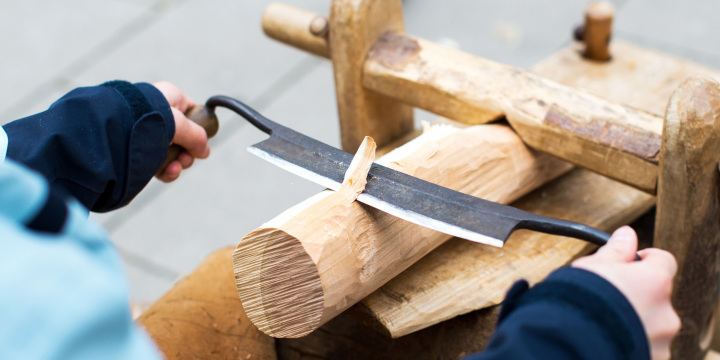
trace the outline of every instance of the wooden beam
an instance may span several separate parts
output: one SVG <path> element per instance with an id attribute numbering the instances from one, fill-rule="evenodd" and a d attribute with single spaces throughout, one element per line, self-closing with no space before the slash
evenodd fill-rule
<path id="1" fill-rule="evenodd" d="M 249 317 L 263 332 L 275 337 L 296 337 L 306 335 L 381 286 L 448 239 L 448 235 L 415 225 L 359 203 L 333 200 L 334 192 L 326 191 L 299 204 L 244 237 L 240 242 L 233 256 L 238 292 Z M 536 153 L 526 147 L 510 128 L 499 125 L 488 125 L 459 129 L 447 126 L 437 127 L 383 157 L 378 163 L 432 182 L 466 193 L 499 202 L 508 203 L 567 171 L 571 166 L 552 157 Z"/>
<path id="2" fill-rule="evenodd" d="M 712 335 L 712 323 L 719 290 L 720 264 L 720 175 L 718 165 L 720 158 L 720 84 L 708 78 L 691 78 L 681 84 L 670 99 L 667 109 L 660 162 L 661 173 L 659 186 L 655 238 L 655 245 L 673 253 L 678 261 L 678 273 L 675 278 L 673 305 L 682 319 L 682 328 L 672 345 L 673 359 L 702 359 L 710 346 Z"/>
<path id="3" fill-rule="evenodd" d="M 533 73 L 483 59 L 420 39 L 388 33 L 376 43 L 365 62 L 364 81 L 365 87 L 452 119 L 461 119 L 465 122 L 484 123 L 505 116 L 513 128 L 529 146 L 634 186 L 649 193 L 654 193 L 657 179 L 657 155 L 659 151 L 662 121 L 660 117 L 625 106 L 616 104 L 576 89 L 555 83 Z"/>
<path id="4" fill-rule="evenodd" d="M 217 251 L 207 257 L 201 265 L 164 295 L 143 313 L 138 320 L 152 338 L 166 360 L 170 360 L 215 358 L 226 359 L 249 359 L 276 360 L 274 340 L 256 329 L 246 316 L 234 285 L 231 259 L 233 248 L 226 248 Z"/>

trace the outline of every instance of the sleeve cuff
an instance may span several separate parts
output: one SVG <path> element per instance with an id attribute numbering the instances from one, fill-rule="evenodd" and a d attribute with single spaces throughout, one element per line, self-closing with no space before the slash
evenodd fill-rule
<path id="1" fill-rule="evenodd" d="M 168 144 L 170 144 L 175 135 L 175 123 L 172 111 L 168 102 L 162 93 L 154 86 L 148 83 L 137 83 L 134 84 L 147 99 L 154 110 L 160 112 L 160 113 L 165 121 L 166 127 L 168 134 Z"/>
<path id="2" fill-rule="evenodd" d="M 617 288 L 600 276 L 587 270 L 569 267 L 564 267 L 554 272 L 544 281 L 529 289 L 526 282 L 516 283 L 509 292 L 500 315 L 500 322 L 514 310 L 531 304 L 546 303 L 555 304 L 563 308 L 572 309 L 582 315 L 601 329 L 608 340 L 615 345 L 618 354 L 633 354 L 638 355 L 628 358 L 649 358 L 649 346 L 643 325 L 635 310 L 624 295 Z"/>
<path id="3" fill-rule="evenodd" d="M 4 129 L 4 128 L 0 126 L 0 163 L 4 162 L 4 161 L 6 157 L 8 145 L 8 139 L 7 134 Z"/>

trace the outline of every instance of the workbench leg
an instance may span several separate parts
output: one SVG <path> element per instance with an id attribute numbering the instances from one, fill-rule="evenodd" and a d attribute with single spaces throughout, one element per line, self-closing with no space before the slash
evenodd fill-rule
<path id="1" fill-rule="evenodd" d="M 674 283 L 673 303 L 682 320 L 682 329 L 672 345 L 672 359 L 702 359 L 708 351 L 712 337 L 712 323 L 714 308 L 718 297 L 720 274 L 720 214 L 718 161 L 720 157 L 720 84 L 705 78 L 692 78 L 683 82 L 673 94 L 667 107 L 660 158 L 655 239 L 655 246 L 671 251 L 678 260 L 678 273 Z"/>
<path id="2" fill-rule="evenodd" d="M 354 153 L 366 135 L 373 137 L 379 148 L 413 130 L 413 108 L 390 98 L 364 89 L 362 83 L 362 72 L 364 61 L 370 48 L 380 36 L 386 32 L 404 33 L 402 13 L 402 5 L 400 0 L 334 0 L 331 7 L 329 33 L 330 54 L 333 64 L 343 150 Z"/>

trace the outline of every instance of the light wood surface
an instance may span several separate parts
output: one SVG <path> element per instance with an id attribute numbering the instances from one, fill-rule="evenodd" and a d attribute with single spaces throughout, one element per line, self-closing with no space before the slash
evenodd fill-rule
<path id="1" fill-rule="evenodd" d="M 380 148 L 413 130 L 413 108 L 390 97 L 366 90 L 362 83 L 363 73 L 362 66 L 369 49 L 380 35 L 386 32 L 404 32 L 401 0 L 336 0 L 332 2 L 329 20 L 329 47 L 333 65 L 336 93 L 340 123 L 342 148 L 353 154 L 365 136 L 371 136 Z"/>
<path id="2" fill-rule="evenodd" d="M 306 335 L 381 286 L 448 239 L 448 235 L 409 223 L 375 209 L 353 202 L 336 200 L 333 191 L 326 191 L 299 204 L 247 235 L 241 240 L 233 256 L 238 292 L 249 317 L 263 332 L 275 337 L 296 337 Z M 383 157 L 379 163 L 420 178 L 470 194 L 498 202 L 508 203 L 567 171 L 570 165 L 549 156 L 536 153 L 527 148 L 512 130 L 505 126 L 493 125 L 471 127 L 462 130 L 445 125 L 437 127 Z"/>
<path id="3" fill-rule="evenodd" d="M 138 321 L 152 338 L 167 360 L 219 358 L 217 359 L 247 359 L 270 360 L 276 359 L 274 340 L 256 329 L 245 314 L 234 285 L 231 259 L 233 248 L 226 248 L 217 251 L 206 258 L 201 265 L 142 313 Z"/>
<path id="4" fill-rule="evenodd" d="M 673 295 L 673 304 L 682 320 L 682 328 L 672 345 L 673 359 L 702 359 L 710 346 L 715 307 L 718 298 L 720 271 L 720 177 L 718 166 L 720 158 L 720 84 L 707 78 L 691 78 L 681 84 L 672 96 L 667 107 L 660 163 L 661 173 L 659 187 L 655 237 L 655 245 L 673 253 L 678 261 L 678 268 Z"/>

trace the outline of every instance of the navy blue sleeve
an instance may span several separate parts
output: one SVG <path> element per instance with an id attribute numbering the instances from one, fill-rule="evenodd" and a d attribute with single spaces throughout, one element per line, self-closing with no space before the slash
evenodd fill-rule
<path id="1" fill-rule="evenodd" d="M 603 278 L 589 271 L 566 267 L 555 271 L 546 280 L 529 289 L 526 281 L 517 282 L 509 291 L 500 314 L 499 323 L 484 352 L 467 358 L 471 360 L 512 359 L 569 359 L 586 360 L 603 359 L 650 360 L 649 345 L 641 322 L 632 306 L 620 291 Z"/>
<path id="2" fill-rule="evenodd" d="M 98 212 L 110 211 L 126 205 L 142 190 L 163 163 L 175 131 L 174 119 L 169 105 L 160 91 L 150 84 L 143 83 L 133 84 L 123 81 L 111 81 L 98 86 L 75 89 L 51 105 L 47 111 L 11 122 L 3 126 L 8 136 L 7 157 L 41 173 L 47 180 L 68 192 L 89 209 Z"/>

